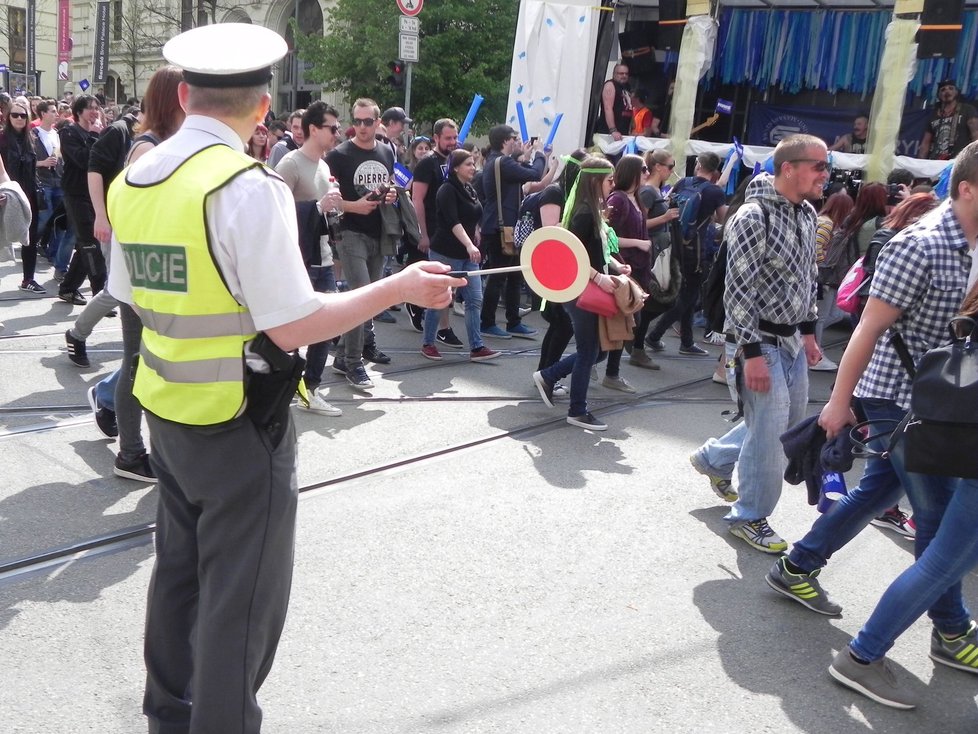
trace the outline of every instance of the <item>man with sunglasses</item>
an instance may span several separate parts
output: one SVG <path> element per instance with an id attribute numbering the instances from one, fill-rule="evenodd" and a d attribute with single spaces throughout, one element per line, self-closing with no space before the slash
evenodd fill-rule
<path id="1" fill-rule="evenodd" d="M 954 80 L 946 79 L 938 83 L 938 100 L 931 118 L 928 122 L 920 144 L 919 158 L 943 160 L 951 160 L 969 143 L 978 139 L 978 114 L 974 107 L 960 102 L 958 89 Z"/>
<path id="2" fill-rule="evenodd" d="M 323 157 L 337 145 L 339 128 L 338 113 L 334 108 L 322 101 L 313 101 L 303 113 L 301 119 L 303 142 L 301 147 L 285 154 L 275 169 L 291 190 L 296 203 L 300 245 L 311 283 L 316 292 L 333 293 L 337 291 L 334 273 L 332 248 L 327 236 L 326 215 L 337 208 L 341 194 Z M 318 414 L 337 417 L 342 415 L 342 410 L 324 400 L 317 392 L 326 363 L 330 342 L 324 341 L 308 345 L 303 379 L 309 395 L 299 400 L 299 406 Z"/>
<path id="3" fill-rule="evenodd" d="M 392 183 L 394 158 L 390 148 L 376 139 L 380 113 L 379 107 L 372 99 L 362 98 L 354 102 L 352 122 L 355 134 L 353 138 L 342 143 L 327 154 L 326 162 L 339 183 L 342 199 L 338 202 L 342 225 L 342 233 L 337 248 L 348 287 L 352 290 L 380 280 L 383 274 L 384 254 L 381 249 L 382 221 L 380 206 L 390 205 L 398 198 Z M 333 371 L 346 375 L 351 386 L 359 390 L 368 390 L 375 387 L 364 367 L 364 360 L 382 364 L 390 363 L 390 358 L 377 348 L 372 319 L 342 335 L 333 363 Z"/>
<path id="4" fill-rule="evenodd" d="M 717 494 L 734 503 L 725 518 L 731 533 L 759 551 L 778 554 L 787 548 L 786 542 L 768 526 L 768 519 L 780 498 L 786 461 L 779 436 L 804 417 L 808 399 L 808 368 L 822 358 L 814 336 L 816 318 L 815 210 L 810 202 L 819 199 L 829 175 L 825 142 L 810 135 L 794 135 L 780 141 L 774 152 L 775 175 L 760 174 L 748 185 L 746 201 L 726 225 L 724 236 L 728 250 L 724 297 L 725 331 L 737 349 L 738 383 L 746 420 L 719 439 L 711 439 L 689 457 L 695 469 L 708 477 Z M 717 491 L 729 486 L 734 467 L 730 455 L 737 451 L 738 491 Z"/>

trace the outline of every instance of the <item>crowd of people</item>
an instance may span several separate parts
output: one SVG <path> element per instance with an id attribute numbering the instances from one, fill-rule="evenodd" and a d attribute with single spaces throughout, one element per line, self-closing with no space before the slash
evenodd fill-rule
<path id="1" fill-rule="evenodd" d="M 452 302 L 463 315 L 470 361 L 498 359 L 497 340 L 539 336 L 524 320 L 527 295 L 548 324 L 532 381 L 547 407 L 567 398 L 567 423 L 594 432 L 608 427 L 589 407 L 588 392 L 603 362 L 605 389 L 638 392 L 621 371 L 624 354 L 638 376 L 657 369 L 666 330 L 677 329 L 680 356 L 703 360 L 711 355 L 695 339 L 725 348 L 712 374 L 739 399 L 745 419 L 691 453 L 690 462 L 729 507 L 728 531 L 755 550 L 780 556 L 765 579 L 774 590 L 818 613 L 837 616 L 841 609 L 817 579 L 829 558 L 871 521 L 915 538 L 916 563 L 891 586 L 863 630 L 832 662 L 831 676 L 885 705 L 908 709 L 915 704 L 886 665 L 885 653 L 902 631 L 927 610 L 935 624 L 930 657 L 952 667 L 978 674 L 978 627 L 961 598 L 960 577 L 978 561 L 978 539 L 969 531 L 978 509 L 978 482 L 908 472 L 899 453 L 870 460 L 858 485 L 819 518 L 792 550 L 767 522 L 780 498 L 786 462 L 779 438 L 806 417 L 810 370 L 839 371 L 830 399 L 816 422 L 831 440 L 859 417 L 897 420 L 907 412 L 910 382 L 887 335 L 900 331 L 914 359 L 941 343 L 955 313 L 976 314 L 974 248 L 978 230 L 978 143 L 966 143 L 956 155 L 947 202 L 898 171 L 887 184 L 863 184 L 854 199 L 843 185 L 829 185 L 828 145 L 803 134 L 784 139 L 773 152 L 773 171 L 746 179 L 729 202 L 719 157 L 698 155 L 690 176 L 679 176 L 684 162 L 664 149 L 612 159 L 581 149 L 559 156 L 502 124 L 490 128 L 486 149 L 458 145 L 458 124 L 447 117 L 434 122 L 430 136 L 408 136 L 413 122 L 399 106 L 382 111 L 371 98 L 354 101 L 348 127 L 337 109 L 319 100 L 278 120 L 269 113 L 269 69 L 285 52 L 284 41 L 266 29 L 203 27 L 176 37 L 163 52 L 173 64 L 155 72 L 143 100 L 109 115 L 95 95 L 78 95 L 63 118 L 58 101 L 15 99 L 3 108 L 2 179 L 19 183 L 31 214 L 20 290 L 42 295 L 35 277 L 38 251 L 51 259 L 62 302 L 86 307 L 65 334 L 68 360 L 88 367 L 86 341 L 99 318 L 121 315 L 124 353 L 121 368 L 88 392 L 97 427 L 107 436 L 120 436 L 115 474 L 160 485 L 157 554 L 147 618 L 147 714 L 156 724 L 257 732 L 262 715 L 254 696 L 269 668 L 287 608 L 295 508 L 294 443 L 289 404 L 327 417 L 343 414 L 320 390 L 327 365 L 360 393 L 375 387 L 366 364 L 389 364 L 372 323 L 403 303 L 425 359 L 443 360 L 440 348 L 465 349 L 451 326 Z M 522 273 L 456 276 L 519 262 L 512 231 L 523 217 L 534 227 L 562 226 L 585 245 L 589 286 L 614 297 L 639 292 L 637 308 L 615 317 L 599 316 L 579 298 L 560 305 L 529 297 Z M 859 312 L 852 317 L 835 310 L 837 290 L 858 259 L 867 275 Z M 608 89 L 605 132 L 620 137 L 628 69 L 618 67 Z M 705 323 L 703 283 L 716 267 L 723 267 L 723 328 Z M 825 328 L 848 318 L 855 330 L 839 365 L 828 359 L 821 346 Z M 161 288 L 145 270 L 153 258 L 174 258 Z M 261 35 L 261 52 L 242 58 L 242 32 Z M 683 231 L 678 203 L 692 200 L 697 212 Z M 263 245 L 269 241 L 294 244 L 286 256 Z M 913 523 L 897 504 L 905 493 L 914 512 Z M 638 122 L 648 132 L 659 127 L 651 112 Z M 143 411 L 150 429 L 151 453 L 141 435 Z M 199 573 L 198 556 L 215 564 L 209 574 Z M 221 52 L 225 66 L 218 72 L 208 59 Z M 227 651 L 245 650 L 243 666 Z M 79 292 L 87 277 L 93 298 Z M 501 299 L 506 325 L 496 322 Z"/>

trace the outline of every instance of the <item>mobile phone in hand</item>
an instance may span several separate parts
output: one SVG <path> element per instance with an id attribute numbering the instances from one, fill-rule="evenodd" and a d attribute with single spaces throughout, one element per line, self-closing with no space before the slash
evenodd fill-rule
<path id="1" fill-rule="evenodd" d="M 391 188 L 388 186 L 381 186 L 375 191 L 367 195 L 366 199 L 371 202 L 380 201 L 384 199 Z"/>

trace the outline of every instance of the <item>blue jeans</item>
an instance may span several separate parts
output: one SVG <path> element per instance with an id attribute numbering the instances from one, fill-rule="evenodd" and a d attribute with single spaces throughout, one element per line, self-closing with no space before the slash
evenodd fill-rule
<path id="1" fill-rule="evenodd" d="M 953 478 L 909 473 L 911 480 L 906 488 L 913 510 L 917 531 L 915 543 L 916 562 L 893 581 L 884 593 L 873 612 L 850 646 L 858 657 L 870 661 L 881 659 L 897 638 L 926 611 L 938 630 L 950 637 L 967 631 L 972 617 L 961 596 L 961 578 L 978 564 L 978 480 Z"/>
<path id="2" fill-rule="evenodd" d="M 329 340 L 308 345 L 306 353 L 306 364 L 304 372 L 304 380 L 308 388 L 314 388 L 321 383 L 329 348 L 331 342 Z M 336 293 L 336 284 L 333 266 L 321 267 L 317 266 L 306 268 L 314 291 L 322 293 Z"/>
<path id="3" fill-rule="evenodd" d="M 598 359 L 599 353 L 598 318 L 596 314 L 577 308 L 575 300 L 564 304 L 564 308 L 573 323 L 576 347 L 576 352 L 561 359 L 557 362 L 541 371 L 545 380 L 552 384 L 569 375 L 571 376 L 569 416 L 579 416 L 588 412 L 587 401 L 587 391 L 589 386 L 591 369 Z"/>
<path id="4" fill-rule="evenodd" d="M 117 369 L 111 375 L 97 383 L 95 393 L 98 407 L 102 407 L 114 412 L 115 410 L 115 389 L 120 377 L 121 369 Z"/>
<path id="5" fill-rule="evenodd" d="M 477 350 L 484 345 L 480 332 L 481 312 L 483 301 L 483 289 L 482 276 L 467 277 L 467 285 L 458 289 L 458 293 L 462 296 L 465 308 L 465 325 L 468 339 L 471 350 Z M 456 259 L 448 257 L 429 249 L 428 256 L 429 260 L 448 264 L 454 271 L 470 271 L 479 270 L 480 266 L 467 259 Z M 425 309 L 423 344 L 428 345 L 434 345 L 439 320 L 442 312 L 436 309 Z"/>
<path id="6" fill-rule="evenodd" d="M 733 476 L 735 465 L 740 455 L 747 433 L 747 423 L 742 419 L 732 427 L 727 433 L 720 437 L 708 439 L 696 452 L 699 464 L 708 470 L 710 474 L 730 480 Z"/>
<path id="7" fill-rule="evenodd" d="M 905 486 L 911 482 L 899 459 L 869 458 L 858 486 L 852 489 L 832 506 L 830 510 L 817 519 L 807 534 L 793 546 L 788 559 L 807 573 L 823 567 L 834 552 L 842 548 L 876 517 L 899 501 Z M 860 407 L 868 420 L 901 420 L 905 412 L 893 400 L 859 399 Z M 878 451 L 884 449 L 890 438 L 886 434 L 873 442 L 870 446 Z M 884 425 L 872 432 L 887 430 Z M 896 457 L 902 456 L 898 451 Z"/>
<path id="8" fill-rule="evenodd" d="M 781 434 L 804 418 L 808 397 L 808 370 L 804 348 L 793 357 L 782 347 L 764 343 L 760 348 L 770 374 L 770 389 L 765 393 L 756 392 L 744 386 L 741 393 L 744 406 L 746 431 L 737 466 L 739 498 L 724 519 L 732 523 L 757 520 L 768 517 L 774 510 L 780 497 L 786 460 L 780 441 Z"/>

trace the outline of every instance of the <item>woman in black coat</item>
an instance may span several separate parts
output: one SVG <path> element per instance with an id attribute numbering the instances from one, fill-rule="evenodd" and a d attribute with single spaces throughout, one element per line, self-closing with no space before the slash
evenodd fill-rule
<path id="1" fill-rule="evenodd" d="M 37 161 L 29 127 L 30 115 L 29 109 L 19 102 L 12 102 L 3 129 L 0 133 L 0 155 L 10 179 L 21 186 L 30 204 L 31 218 L 28 242 L 22 244 L 23 281 L 19 287 L 22 291 L 44 294 L 45 290 L 34 279 L 36 266 L 38 233 L 37 225 L 38 211 L 36 169 Z"/>

